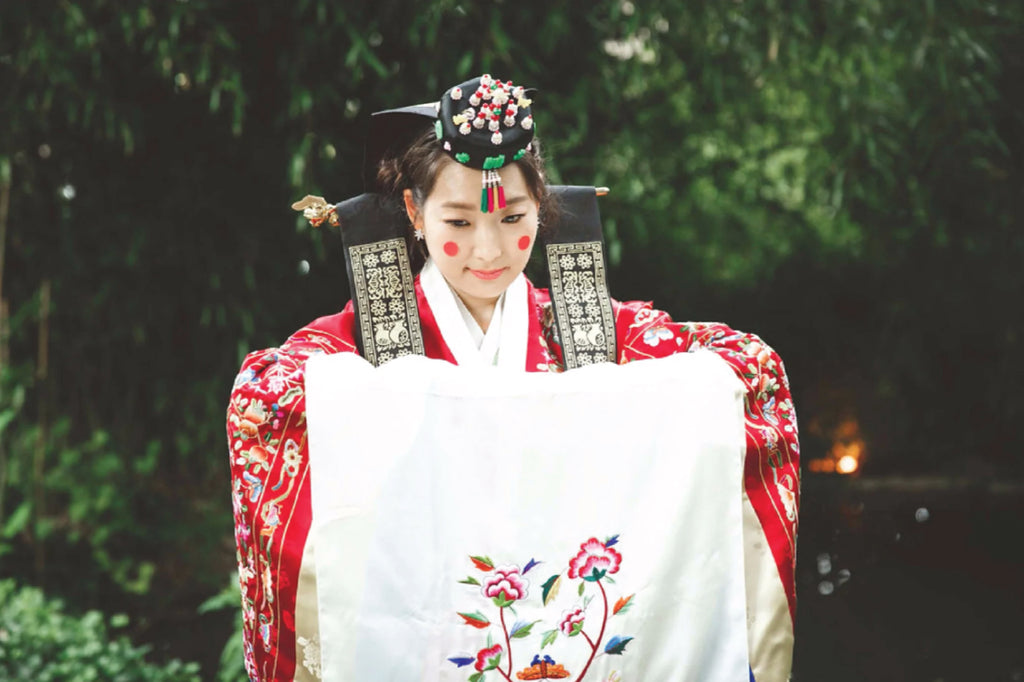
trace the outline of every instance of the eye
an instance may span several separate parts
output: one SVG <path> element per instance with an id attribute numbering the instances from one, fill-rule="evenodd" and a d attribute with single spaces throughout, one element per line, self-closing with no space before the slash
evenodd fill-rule
<path id="1" fill-rule="evenodd" d="M 506 216 L 502 219 L 502 223 L 511 224 L 517 223 L 526 215 L 521 213 L 522 214 L 514 214 Z"/>
<path id="2" fill-rule="evenodd" d="M 443 221 L 449 225 L 456 228 L 461 228 L 469 226 L 469 221 L 462 219 L 448 219 Z"/>

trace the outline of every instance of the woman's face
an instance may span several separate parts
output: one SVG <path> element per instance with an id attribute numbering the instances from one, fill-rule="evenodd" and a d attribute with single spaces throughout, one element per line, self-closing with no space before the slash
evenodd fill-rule
<path id="1" fill-rule="evenodd" d="M 418 213 L 411 199 L 411 192 L 406 191 L 406 206 L 415 227 L 423 231 L 429 254 L 444 277 L 470 310 L 492 304 L 524 269 L 529 259 L 538 228 L 539 205 L 529 192 L 521 171 L 514 163 L 499 170 L 506 199 L 506 208 L 490 213 L 481 213 L 480 206 L 482 172 L 453 162 L 444 163 L 432 191 Z"/>

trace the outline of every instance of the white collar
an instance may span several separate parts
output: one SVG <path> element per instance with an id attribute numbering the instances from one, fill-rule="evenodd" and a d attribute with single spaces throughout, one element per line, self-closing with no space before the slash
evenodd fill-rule
<path id="1" fill-rule="evenodd" d="M 478 366 L 494 365 L 519 371 L 525 370 L 529 324 L 528 313 L 528 292 L 525 277 L 520 273 L 502 295 L 497 303 L 488 331 L 485 335 L 429 257 L 420 274 L 421 287 L 444 339 L 459 365 Z"/>

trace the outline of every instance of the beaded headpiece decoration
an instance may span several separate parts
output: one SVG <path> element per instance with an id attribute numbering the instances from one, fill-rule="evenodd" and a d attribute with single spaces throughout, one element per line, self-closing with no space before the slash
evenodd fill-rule
<path id="1" fill-rule="evenodd" d="M 482 171 L 481 211 L 486 213 L 505 208 L 504 188 L 497 170 L 520 158 L 531 150 L 535 129 L 531 109 L 532 101 L 523 87 L 484 74 L 447 90 L 437 104 L 436 135 L 445 152 L 458 163 Z"/>

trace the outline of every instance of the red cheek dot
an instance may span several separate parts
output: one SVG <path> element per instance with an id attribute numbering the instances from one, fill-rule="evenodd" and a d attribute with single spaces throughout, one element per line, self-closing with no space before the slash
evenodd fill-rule
<path id="1" fill-rule="evenodd" d="M 444 244 L 443 249 L 446 255 L 453 257 L 459 254 L 459 250 L 458 246 L 455 242 L 449 241 Z"/>
<path id="2" fill-rule="evenodd" d="M 525 251 L 530 247 L 531 243 L 531 238 L 527 235 L 523 235 L 518 242 L 518 249 Z"/>

